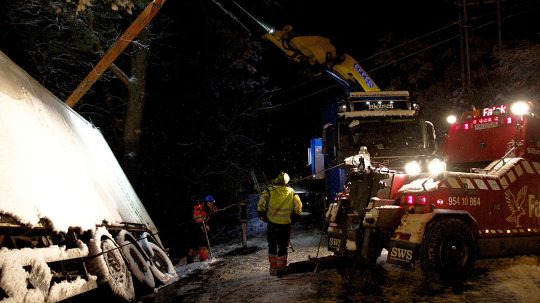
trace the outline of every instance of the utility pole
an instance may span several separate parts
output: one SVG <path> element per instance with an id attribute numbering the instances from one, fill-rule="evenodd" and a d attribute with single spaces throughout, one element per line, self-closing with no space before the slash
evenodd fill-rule
<path id="1" fill-rule="evenodd" d="M 466 83 L 464 92 L 466 97 L 469 95 L 471 88 L 471 70 L 470 63 L 469 40 L 469 28 L 468 23 L 467 4 L 467 0 L 463 0 L 462 4 L 463 8 L 463 28 L 464 38 L 463 36 L 464 42 L 465 64 L 466 79 L 465 83 Z"/>
<path id="2" fill-rule="evenodd" d="M 459 34 L 460 40 L 459 38 L 460 44 L 460 80 L 463 92 L 464 96 L 465 95 L 466 89 L 466 85 L 465 64 L 465 55 L 464 48 L 465 50 L 464 35 L 464 30 L 462 14 L 462 10 L 461 10 L 459 2 L 456 2 L 457 6 L 458 19 L 459 23 Z"/>
<path id="3" fill-rule="evenodd" d="M 502 49 L 502 37 L 501 24 L 502 20 L 501 19 L 501 0 L 497 0 L 497 18 L 498 36 L 498 50 L 501 51 Z"/>
<path id="4" fill-rule="evenodd" d="M 476 1 L 458 0 L 454 3 L 458 5 L 458 17 L 460 21 L 460 32 L 461 62 L 461 67 L 462 85 L 464 93 L 464 98 L 466 98 L 470 95 L 472 87 L 469 42 L 469 27 L 468 6 L 473 6 L 492 5 L 496 5 L 497 31 L 497 47 L 500 52 L 502 49 L 502 27 L 501 4 L 502 0 L 490 0 Z M 459 8 L 461 4 L 462 9 Z"/>

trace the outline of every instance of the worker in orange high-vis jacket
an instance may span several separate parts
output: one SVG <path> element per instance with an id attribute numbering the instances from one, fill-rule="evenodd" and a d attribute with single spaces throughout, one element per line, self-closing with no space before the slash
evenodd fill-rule
<path id="1" fill-rule="evenodd" d="M 199 200 L 201 199 L 196 198 L 193 207 L 192 217 L 197 225 L 197 232 L 196 237 L 198 249 L 199 261 L 204 261 L 208 259 L 208 252 L 209 244 L 208 233 L 210 230 L 209 220 L 211 215 L 217 210 L 213 197 L 209 195 L 204 198 L 204 201 Z"/>
<path id="2" fill-rule="evenodd" d="M 300 218 L 302 211 L 302 203 L 300 198 L 288 184 L 290 178 L 287 173 L 281 172 L 272 182 L 272 184 L 262 193 L 259 201 L 257 207 L 258 214 L 260 219 L 267 223 L 268 258 L 270 265 L 270 275 L 276 275 L 287 270 L 287 266 L 288 248 L 290 240 L 291 222 Z"/>

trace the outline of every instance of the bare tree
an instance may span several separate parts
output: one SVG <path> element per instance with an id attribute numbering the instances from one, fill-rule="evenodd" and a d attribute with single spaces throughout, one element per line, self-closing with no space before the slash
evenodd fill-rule
<path id="1" fill-rule="evenodd" d="M 540 44 L 528 42 L 520 42 L 515 47 L 504 49 L 495 53 L 497 64 L 491 73 L 500 78 L 501 94 L 508 96 L 510 94 L 515 95 L 516 92 L 531 99 L 540 100 L 540 88 L 538 85 L 538 80 L 540 77 Z"/>
<path id="2" fill-rule="evenodd" d="M 21 1 L 14 0 L 9 2 L 4 8 L 6 24 L 13 33 L 12 37 L 15 45 L 5 47 L 16 52 L 22 48 L 25 54 L 14 54 L 25 63 L 23 67 L 32 73 L 60 98 L 64 99 L 79 83 L 107 49 L 120 35 L 135 16 L 131 14 L 143 8 L 132 1 L 123 0 L 101 1 L 79 1 L 75 3 L 68 1 L 41 1 L 37 0 Z M 140 130 L 145 100 L 146 74 L 150 41 L 148 32 L 144 30 L 129 50 L 110 67 L 110 72 L 104 74 L 96 85 L 87 93 L 82 103 L 76 107 L 77 111 L 100 127 L 117 153 L 121 153 L 125 170 L 132 182 L 136 183 L 136 165 Z M 125 91 L 117 89 L 118 83 L 124 84 Z M 144 5 L 146 1 L 137 1 Z M 31 61 L 23 59 L 29 57 Z"/>

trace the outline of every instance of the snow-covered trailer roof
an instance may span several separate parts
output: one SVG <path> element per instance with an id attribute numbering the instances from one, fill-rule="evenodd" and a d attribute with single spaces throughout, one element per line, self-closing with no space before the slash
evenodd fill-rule
<path id="1" fill-rule="evenodd" d="M 56 231 L 65 231 L 70 227 L 80 227 L 84 230 L 92 230 L 104 220 L 114 224 L 125 222 L 146 224 L 153 233 L 158 233 L 155 225 L 134 190 L 100 131 L 57 98 L 0 51 L 0 213 L 8 214 L 25 224 L 36 225 L 41 218 L 48 218 Z"/>

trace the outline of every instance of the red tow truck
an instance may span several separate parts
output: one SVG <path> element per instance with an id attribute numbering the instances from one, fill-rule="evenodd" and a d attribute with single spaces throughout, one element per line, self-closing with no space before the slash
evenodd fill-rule
<path id="1" fill-rule="evenodd" d="M 425 275 L 446 282 L 464 281 L 471 272 L 478 258 L 540 253 L 540 123 L 538 108 L 531 102 L 520 101 L 512 104 L 505 104 L 467 112 L 451 125 L 440 152 L 441 159 L 430 162 L 430 172 L 416 174 L 387 171 L 379 169 L 354 169 L 348 185 L 348 191 L 342 195 L 329 227 L 329 248 L 337 253 L 351 251 L 353 255 L 373 263 L 378 258 L 383 248 L 388 250 L 387 263 L 410 267 L 419 263 Z M 355 185 L 355 180 L 360 180 L 375 190 L 364 209 L 351 206 L 360 204 L 355 200 L 366 187 Z M 375 178 L 377 183 L 364 182 Z"/>

